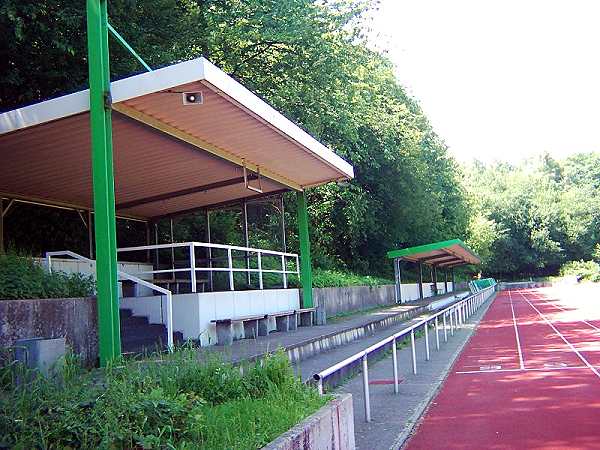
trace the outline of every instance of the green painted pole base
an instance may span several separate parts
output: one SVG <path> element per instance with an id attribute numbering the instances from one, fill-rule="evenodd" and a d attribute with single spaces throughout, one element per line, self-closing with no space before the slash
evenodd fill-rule
<path id="1" fill-rule="evenodd" d="M 302 308 L 313 308 L 312 275 L 308 218 L 307 204 L 304 192 L 297 192 L 297 212 L 300 249 L 300 281 L 302 288 Z"/>

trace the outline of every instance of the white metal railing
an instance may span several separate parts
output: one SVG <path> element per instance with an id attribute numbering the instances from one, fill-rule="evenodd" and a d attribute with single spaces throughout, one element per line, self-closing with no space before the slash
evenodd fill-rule
<path id="1" fill-rule="evenodd" d="M 235 290 L 234 273 L 257 273 L 259 278 L 259 289 L 264 289 L 263 274 L 268 273 L 282 274 L 284 288 L 288 288 L 288 274 L 294 274 L 299 275 L 299 258 L 297 254 L 247 247 L 199 242 L 185 242 L 183 243 L 172 243 L 120 248 L 116 251 L 122 253 L 140 251 L 148 251 L 164 249 L 187 248 L 188 252 L 189 266 L 182 268 L 173 267 L 169 269 L 159 269 L 140 272 L 135 275 L 159 274 L 172 273 L 174 278 L 177 273 L 189 273 L 191 288 L 192 293 L 197 291 L 197 272 L 227 272 L 229 276 L 229 290 Z M 212 260 L 219 260 L 209 255 L 207 267 L 197 267 L 195 253 L 196 248 L 217 249 L 226 250 L 227 267 L 212 267 Z M 244 252 L 249 259 L 251 254 L 256 257 L 257 268 L 246 267 L 242 268 L 233 266 L 233 251 Z M 263 269 L 263 259 L 265 257 L 279 257 L 281 269 Z M 292 259 L 295 264 L 295 270 L 287 270 L 288 259 Z"/>
<path id="2" fill-rule="evenodd" d="M 482 304 L 491 297 L 494 291 L 494 286 L 490 286 L 453 304 L 446 308 L 415 323 L 332 366 L 313 375 L 313 379 L 318 383 L 319 394 L 323 395 L 323 383 L 326 378 L 361 359 L 362 365 L 365 416 L 367 422 L 371 422 L 371 415 L 368 370 L 368 355 L 379 349 L 391 343 L 392 347 L 393 375 L 394 379 L 394 393 L 398 394 L 399 390 L 398 365 L 396 344 L 398 339 L 403 338 L 410 335 L 412 368 L 413 374 L 417 374 L 416 350 L 415 341 L 415 331 L 422 326 L 425 338 L 425 360 L 430 361 L 429 326 L 433 321 L 435 332 L 436 349 L 440 350 L 440 335 L 439 318 L 442 316 L 444 342 L 448 342 L 448 334 L 454 335 L 455 330 L 462 326 L 469 316 L 475 313 Z"/>
<path id="3" fill-rule="evenodd" d="M 169 290 L 137 277 L 122 271 L 118 270 L 118 276 L 122 278 L 149 288 L 167 296 L 167 303 L 166 307 L 167 311 L 166 315 L 167 327 L 167 346 L 170 352 L 174 349 L 173 326 L 173 317 L 172 296 L 172 292 Z M 52 272 L 52 257 L 59 256 L 68 256 L 81 261 L 88 263 L 95 268 L 96 261 L 71 251 L 53 251 L 51 252 L 46 252 L 45 257 L 48 271 Z"/>

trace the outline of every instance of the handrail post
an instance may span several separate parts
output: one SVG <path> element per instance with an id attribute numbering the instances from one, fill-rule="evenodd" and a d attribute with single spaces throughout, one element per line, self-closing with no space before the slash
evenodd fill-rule
<path id="1" fill-rule="evenodd" d="M 173 310 L 172 299 L 172 295 L 170 292 L 167 294 L 167 343 L 168 349 L 172 352 L 174 348 L 173 329 Z"/>
<path id="2" fill-rule="evenodd" d="M 189 247 L 190 255 L 190 271 L 191 289 L 191 293 L 195 293 L 197 290 L 196 271 L 195 256 L 195 247 L 193 243 L 191 243 Z"/>
<path id="3" fill-rule="evenodd" d="M 259 289 L 262 290 L 263 288 L 263 280 L 262 263 L 262 259 L 260 250 L 257 254 L 259 282 Z"/>
<path id="4" fill-rule="evenodd" d="M 370 399 L 369 391 L 369 387 L 368 366 L 367 355 L 365 354 L 362 358 L 363 385 L 364 394 L 364 398 L 365 416 L 366 422 L 371 422 Z"/>
<path id="5" fill-rule="evenodd" d="M 51 254 L 50 256 L 47 252 L 46 257 L 46 263 L 48 272 L 50 273 L 52 272 L 51 263 Z"/>
<path id="6" fill-rule="evenodd" d="M 411 339 L 412 358 L 413 374 L 415 375 L 417 374 L 416 355 L 415 342 L 414 329 L 411 329 L 410 337 Z"/>
<path id="7" fill-rule="evenodd" d="M 235 290 L 234 289 L 234 280 L 233 271 L 232 256 L 232 252 L 231 247 L 227 249 L 228 258 L 229 278 L 229 286 L 231 291 Z"/>
<path id="8" fill-rule="evenodd" d="M 443 316 L 443 323 L 444 337 L 444 341 L 447 342 L 448 342 L 447 323 L 447 313 L 445 313 L 441 316 Z"/>
<path id="9" fill-rule="evenodd" d="M 283 255 L 281 255 L 281 260 L 282 268 L 283 274 L 282 272 L 283 278 L 283 288 L 286 289 L 287 289 L 287 282 L 286 265 L 285 256 Z"/>
<path id="10" fill-rule="evenodd" d="M 454 334 L 454 325 L 453 321 L 454 317 L 454 309 L 451 309 L 449 314 L 450 324 L 450 333 L 452 337 Z"/>
<path id="11" fill-rule="evenodd" d="M 396 341 L 396 338 L 394 338 L 392 342 L 392 351 L 393 365 L 394 387 L 394 393 L 397 394 L 399 393 L 398 366 L 397 355 Z"/>
<path id="12" fill-rule="evenodd" d="M 440 348 L 439 331 L 438 317 L 437 315 L 436 315 L 434 323 L 435 328 L 436 342 L 436 348 L 439 352 Z"/>
<path id="13" fill-rule="evenodd" d="M 426 361 L 429 361 L 430 359 L 429 337 L 428 328 L 428 323 L 429 322 L 425 321 L 424 326 L 425 341 L 426 355 Z"/>

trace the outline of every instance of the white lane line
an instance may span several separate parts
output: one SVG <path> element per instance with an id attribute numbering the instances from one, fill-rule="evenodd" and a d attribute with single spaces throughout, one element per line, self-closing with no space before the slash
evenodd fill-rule
<path id="1" fill-rule="evenodd" d="M 537 300 L 540 300 L 552 306 L 562 310 L 566 312 L 571 312 L 574 310 L 569 310 L 555 303 L 549 301 L 541 297 L 537 294 L 535 294 Z M 582 319 L 576 319 L 575 321 L 581 322 L 586 324 L 592 328 L 600 332 L 600 328 Z"/>
<path id="2" fill-rule="evenodd" d="M 571 366 L 567 367 L 550 367 L 542 368 L 512 369 L 483 370 L 460 371 L 454 372 L 457 374 L 474 374 L 497 373 L 513 373 L 530 372 L 541 371 L 543 372 L 561 370 L 574 370 L 589 369 L 589 366 Z"/>
<path id="3" fill-rule="evenodd" d="M 587 360 L 565 337 L 544 314 L 541 313 L 523 294 L 519 292 L 523 298 L 540 316 L 555 332 L 571 349 L 592 372 L 600 379 L 600 373 L 595 367 L 590 364 Z"/>
<path id="4" fill-rule="evenodd" d="M 520 341 L 516 319 L 511 295 L 510 290 L 508 291 L 509 295 L 509 299 L 512 313 L 513 323 L 518 351 L 520 368 L 521 370 L 525 368 Z"/>

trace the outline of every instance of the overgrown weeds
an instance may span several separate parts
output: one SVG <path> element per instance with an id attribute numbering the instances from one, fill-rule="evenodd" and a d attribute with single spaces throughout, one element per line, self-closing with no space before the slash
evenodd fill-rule
<path id="1" fill-rule="evenodd" d="M 213 356 L 200 363 L 194 350 L 183 349 L 159 362 L 120 362 L 102 370 L 86 371 L 73 361 L 66 361 L 58 378 L 28 377 L 30 381 L 19 385 L 5 382 L 0 397 L 0 448 L 140 448 L 253 449 L 260 448 L 326 403 L 314 389 L 302 384 L 294 374 L 284 353 L 269 356 L 262 361 L 242 368 L 225 363 Z"/>

